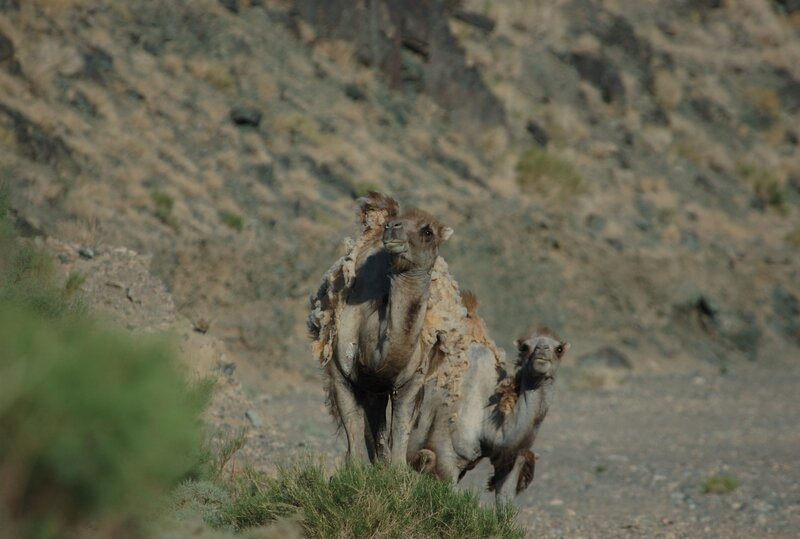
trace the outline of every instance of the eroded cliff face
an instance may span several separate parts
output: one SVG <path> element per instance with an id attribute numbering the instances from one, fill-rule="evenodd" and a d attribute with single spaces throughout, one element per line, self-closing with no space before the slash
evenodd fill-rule
<path id="1" fill-rule="evenodd" d="M 506 346 L 529 325 L 552 324 L 574 344 L 575 358 L 609 345 L 636 369 L 662 369 L 693 362 L 796 357 L 800 335 L 798 256 L 800 41 L 797 16 L 788 5 L 751 1 L 664 3 L 655 7 L 632 1 L 364 2 L 135 2 L 36 0 L 0 3 L 0 170 L 21 230 L 92 247 L 109 243 L 152 255 L 152 271 L 165 282 L 182 316 L 211 321 L 210 330 L 241 360 L 240 371 L 258 382 L 271 367 L 316 376 L 305 334 L 306 301 L 325 268 L 341 254 L 341 237 L 354 234 L 353 199 L 374 188 L 430 211 L 457 232 L 442 251 L 456 280 L 481 298 L 481 311 L 498 343 Z"/>

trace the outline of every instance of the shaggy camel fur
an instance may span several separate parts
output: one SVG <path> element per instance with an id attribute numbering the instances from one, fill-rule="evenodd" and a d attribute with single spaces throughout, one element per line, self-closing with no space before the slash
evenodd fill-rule
<path id="1" fill-rule="evenodd" d="M 467 351 L 468 368 L 459 382 L 460 398 L 454 400 L 449 390 L 431 380 L 424 386 L 424 396 L 409 445 L 409 460 L 417 470 L 431 472 L 440 478 L 457 482 L 483 458 L 490 458 L 495 473 L 489 482 L 489 489 L 495 491 L 497 504 L 509 502 L 530 484 L 534 473 L 536 456 L 530 449 L 551 402 L 554 378 L 562 357 L 569 346 L 546 327 L 529 337 L 517 340 L 518 356 L 515 372 L 509 377 L 502 369 L 498 370 L 494 355 L 488 348 L 476 343 L 471 344 Z M 476 306 L 474 302 L 469 308 L 472 314 Z"/>
<path id="2" fill-rule="evenodd" d="M 423 211 L 411 210 L 401 213 L 398 203 L 388 196 L 374 192 L 360 200 L 358 215 L 363 235 L 356 241 L 346 240 L 346 254 L 327 271 L 316 295 L 312 296 L 308 323 L 315 355 L 325 368 L 330 409 L 347 436 L 348 458 L 383 458 L 389 453 L 392 462 L 405 462 L 412 419 L 424 381 L 446 357 L 463 355 L 467 336 L 467 315 L 456 283 L 449 274 L 446 263 L 438 254 L 439 247 L 453 232 Z M 387 407 L 390 400 L 391 408 L 387 427 Z M 486 341 L 484 345 L 494 349 L 494 343 Z"/>

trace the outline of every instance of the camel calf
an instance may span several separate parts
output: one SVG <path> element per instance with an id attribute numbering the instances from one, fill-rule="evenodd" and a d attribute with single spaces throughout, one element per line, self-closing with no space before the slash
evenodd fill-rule
<path id="1" fill-rule="evenodd" d="M 529 485 L 533 477 L 536 457 L 531 450 L 539 428 L 546 415 L 552 398 L 554 378 L 562 357 L 569 345 L 547 328 L 542 328 L 531 336 L 517 340 L 518 357 L 515 372 L 509 376 L 503 371 L 498 372 L 494 354 L 485 346 L 474 342 L 468 349 L 466 370 L 457 391 L 458 399 L 453 400 L 453 391 L 445 391 L 432 379 L 425 385 L 421 405 L 409 447 L 409 460 L 417 470 L 433 472 L 439 478 L 457 482 L 483 458 L 489 458 L 495 473 L 489 482 L 489 490 L 494 490 L 498 504 L 511 502 L 515 496 Z"/>

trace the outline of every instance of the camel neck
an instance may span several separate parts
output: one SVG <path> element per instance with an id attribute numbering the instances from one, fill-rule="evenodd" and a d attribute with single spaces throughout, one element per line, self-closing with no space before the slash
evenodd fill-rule
<path id="1" fill-rule="evenodd" d="M 401 272 L 390 274 L 390 283 L 391 295 L 398 293 L 405 295 L 410 294 L 426 294 L 429 288 L 431 279 L 431 272 L 421 269 L 412 269 Z"/>
<path id="2" fill-rule="evenodd" d="M 382 326 L 375 364 L 381 366 L 376 370 L 395 377 L 409 362 L 416 354 L 426 313 L 430 287 L 430 273 L 409 270 L 404 272 L 391 274 L 386 318 Z"/>
<path id="3" fill-rule="evenodd" d="M 516 375 L 517 380 L 515 385 L 518 393 L 513 409 L 503 417 L 494 434 L 495 447 L 502 449 L 507 449 L 524 446 L 532 442 L 539 425 L 546 415 L 551 397 L 550 395 L 553 378 L 539 375 L 533 376 L 528 372 L 518 371 Z"/>

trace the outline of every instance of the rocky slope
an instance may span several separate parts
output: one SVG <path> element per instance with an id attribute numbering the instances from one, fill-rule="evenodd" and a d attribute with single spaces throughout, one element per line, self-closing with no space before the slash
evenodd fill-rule
<path id="1" fill-rule="evenodd" d="M 735 356 L 757 359 L 796 352 L 798 341 L 797 289 L 800 77 L 797 21 L 769 2 L 679 3 L 645 9 L 635 2 L 548 1 L 441 4 L 425 25 L 403 2 L 383 5 L 376 32 L 400 61 L 400 75 L 393 75 L 362 54 L 366 43 L 312 17 L 314 3 L 178 2 L 169 4 L 42 0 L 4 3 L 0 14 L 3 66 L 0 76 L 0 166 L 20 222 L 30 234 L 55 235 L 90 247 L 104 242 L 152 253 L 155 272 L 165 280 L 184 315 L 211 320 L 211 328 L 257 372 L 274 367 L 293 370 L 307 366 L 303 335 L 304 299 L 352 226 L 353 196 L 380 188 L 437 213 L 458 231 L 445 253 L 457 277 L 482 297 L 483 312 L 501 343 L 535 322 L 553 324 L 586 349 L 609 343 L 634 358 L 635 367 L 656 367 L 662 357 L 722 361 Z M 430 81 L 444 57 L 456 59 L 449 79 Z M 449 86 L 456 92 L 456 105 L 446 99 Z"/>

